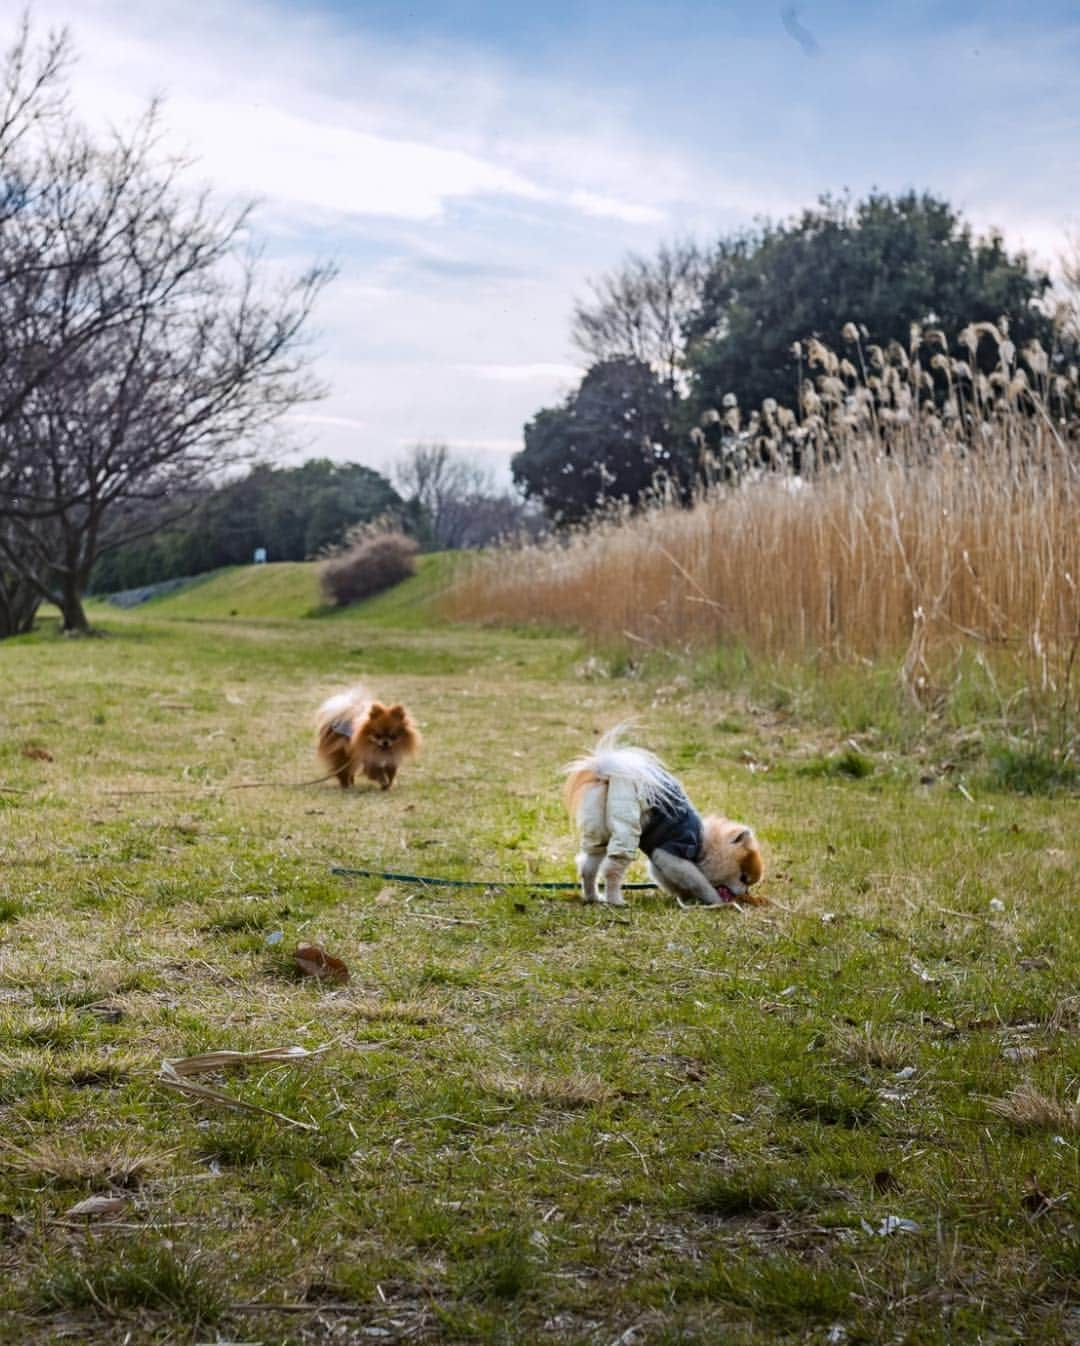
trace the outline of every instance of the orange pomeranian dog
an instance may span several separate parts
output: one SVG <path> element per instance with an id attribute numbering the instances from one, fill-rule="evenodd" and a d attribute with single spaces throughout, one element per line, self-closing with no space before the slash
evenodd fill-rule
<path id="1" fill-rule="evenodd" d="M 422 741 L 420 733 L 405 707 L 400 703 L 387 706 L 373 700 L 362 686 L 331 697 L 319 708 L 317 720 L 317 752 L 328 764 L 343 789 L 352 786 L 357 775 L 361 774 L 384 789 L 390 788 L 402 763 L 418 753 Z"/>
<path id="2" fill-rule="evenodd" d="M 731 901 L 762 904 L 748 889 L 761 880 L 764 870 L 760 849 L 752 831 L 744 825 L 716 815 L 700 817 L 680 785 L 655 755 L 643 749 L 620 745 L 621 726 L 604 735 L 593 752 L 574 761 L 568 767 L 564 800 L 581 833 L 582 848 L 576 860 L 584 901 L 624 906 L 621 882 L 638 848 L 648 856 L 650 873 L 660 888 L 675 896 L 712 905 Z"/>

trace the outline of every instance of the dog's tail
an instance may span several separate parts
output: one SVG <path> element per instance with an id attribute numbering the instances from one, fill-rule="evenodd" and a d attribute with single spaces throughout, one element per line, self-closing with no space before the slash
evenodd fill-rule
<path id="1" fill-rule="evenodd" d="M 679 786 L 661 760 L 649 750 L 631 746 L 623 746 L 620 741 L 628 726 L 621 723 L 603 735 L 592 752 L 576 759 L 565 767 L 567 778 L 564 794 L 565 803 L 572 816 L 576 816 L 578 802 L 582 793 L 590 784 L 618 777 L 632 781 L 644 806 L 653 807 L 663 804 L 675 804 L 680 798 Z"/>
<path id="2" fill-rule="evenodd" d="M 359 685 L 349 690 L 335 694 L 322 703 L 316 714 L 316 728 L 320 739 L 334 725 L 357 718 L 371 703 L 371 696 L 365 687 Z"/>

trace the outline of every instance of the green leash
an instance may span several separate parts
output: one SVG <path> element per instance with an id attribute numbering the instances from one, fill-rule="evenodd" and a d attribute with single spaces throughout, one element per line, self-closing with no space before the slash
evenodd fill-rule
<path id="1" fill-rule="evenodd" d="M 493 889 L 528 889 L 578 891 L 578 883 L 557 882 L 459 880 L 353 867 L 332 867 L 330 872 L 335 875 L 365 877 L 417 884 L 424 887 L 482 888 Z M 657 885 L 650 883 L 622 884 L 623 890 L 653 890 Z"/>

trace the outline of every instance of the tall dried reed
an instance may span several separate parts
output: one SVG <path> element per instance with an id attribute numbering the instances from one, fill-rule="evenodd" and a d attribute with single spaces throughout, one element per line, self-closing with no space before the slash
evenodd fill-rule
<path id="1" fill-rule="evenodd" d="M 802 417 L 768 405 L 742 430 L 727 409 L 727 453 L 744 457 L 735 485 L 711 486 L 689 510 L 669 501 L 642 511 L 611 513 L 585 530 L 526 549 L 489 554 L 461 573 L 445 601 L 448 614 L 459 619 L 574 625 L 607 646 L 691 648 L 727 640 L 773 660 L 817 658 L 893 660 L 910 697 L 932 706 L 957 647 L 970 647 L 1042 725 L 1072 722 L 1076 697 L 1073 668 L 1080 642 L 1080 486 L 1076 448 L 1080 406 L 1075 375 L 1056 378 L 1054 415 L 1034 379 L 967 377 L 962 410 L 951 392 L 935 401 L 915 395 L 923 380 L 916 356 L 872 351 L 862 374 L 815 342 L 810 356 L 826 366 L 817 382 L 804 385 Z M 794 454 L 813 457 L 816 469 L 809 477 L 761 470 L 759 464 Z M 711 461 L 724 465 L 722 442 Z"/>

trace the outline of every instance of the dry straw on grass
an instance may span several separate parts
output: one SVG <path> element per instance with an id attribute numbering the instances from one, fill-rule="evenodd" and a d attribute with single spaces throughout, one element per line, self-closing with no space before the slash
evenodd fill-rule
<path id="1" fill-rule="evenodd" d="M 319 1058 L 330 1048 L 326 1045 L 310 1051 L 296 1046 L 251 1052 L 224 1050 L 184 1058 L 164 1059 L 154 1081 L 160 1086 L 180 1094 L 192 1101 L 210 1104 L 230 1110 L 264 1115 L 294 1128 L 310 1131 L 318 1130 L 317 1125 L 294 1118 L 277 1111 L 237 1097 L 215 1088 L 195 1083 L 187 1077 L 191 1075 L 223 1070 L 232 1070 L 261 1065 L 293 1066 Z"/>
<path id="2" fill-rule="evenodd" d="M 149 1171 L 161 1165 L 169 1153 L 135 1153 L 117 1143 L 108 1143 L 91 1150 L 84 1148 L 81 1142 L 74 1143 L 64 1140 L 37 1140 L 23 1147 L 0 1137 L 0 1161 L 32 1178 L 67 1184 L 132 1188 L 138 1186 Z"/>
<path id="3" fill-rule="evenodd" d="M 535 1102 L 566 1109 L 588 1107 L 610 1102 L 619 1094 L 596 1075 L 577 1073 L 565 1076 L 556 1076 L 535 1072 L 517 1075 L 496 1072 L 479 1076 L 478 1083 L 491 1092 L 510 1099 Z"/>
<path id="4" fill-rule="evenodd" d="M 948 655 L 964 644 L 996 666 L 1014 668 L 1045 716 L 1070 711 L 1080 632 L 1080 501 L 1076 449 L 1080 439 L 1080 384 L 1075 370 L 1050 377 L 1043 352 L 1031 347 L 1019 357 L 1001 330 L 983 324 L 965 333 L 968 359 L 951 358 L 937 333 L 913 335 L 912 349 L 858 351 L 865 374 L 815 341 L 808 358 L 824 372 L 804 386 L 801 416 L 769 403 L 743 426 L 734 408 L 719 423 L 724 435 L 711 459 L 740 482 L 706 489 L 690 510 L 668 502 L 635 514 L 615 513 L 585 530 L 528 549 L 491 554 L 460 574 L 445 603 L 456 619 L 574 624 L 604 644 L 676 649 L 728 641 L 770 658 L 895 659 L 911 696 L 930 705 Z M 974 373 L 970 344 L 998 341 L 999 369 L 989 377 Z M 790 475 L 795 454 L 805 475 Z"/>
<path id="5" fill-rule="evenodd" d="M 911 1047 L 893 1032 L 875 1032 L 870 1024 L 865 1024 L 861 1029 L 845 1025 L 836 1026 L 834 1037 L 835 1047 L 840 1056 L 861 1067 L 898 1068 L 908 1064 L 912 1055 Z"/>
<path id="6" fill-rule="evenodd" d="M 1080 1132 L 1080 1100 L 1070 1103 L 1063 1102 L 1044 1093 L 1029 1079 L 1016 1086 L 1005 1098 L 989 1098 L 985 1101 L 990 1110 L 1021 1130 L 1052 1129 L 1063 1134 Z"/>

